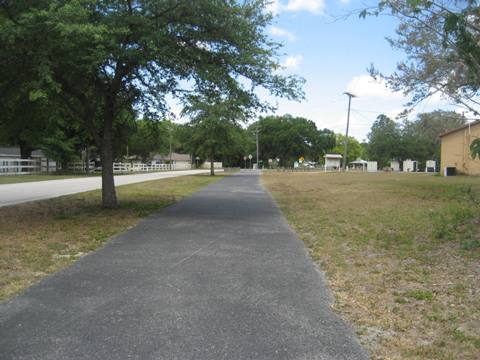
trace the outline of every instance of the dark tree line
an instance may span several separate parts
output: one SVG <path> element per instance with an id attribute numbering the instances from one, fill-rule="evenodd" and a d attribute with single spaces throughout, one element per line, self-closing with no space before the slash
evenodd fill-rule
<path id="1" fill-rule="evenodd" d="M 389 166 L 389 162 L 394 159 L 399 160 L 411 159 L 416 160 L 423 164 L 428 160 L 440 161 L 440 140 L 439 135 L 447 131 L 461 126 L 466 123 L 466 119 L 458 113 L 446 111 L 434 111 L 434 112 L 419 114 L 415 121 L 405 121 L 401 123 L 396 122 L 385 115 L 380 115 L 373 124 L 368 137 L 367 154 L 373 160 L 378 161 L 379 167 Z"/>

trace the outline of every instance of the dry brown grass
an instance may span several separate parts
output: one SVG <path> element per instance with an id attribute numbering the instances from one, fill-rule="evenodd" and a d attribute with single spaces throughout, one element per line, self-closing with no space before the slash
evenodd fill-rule
<path id="1" fill-rule="evenodd" d="M 330 287 L 335 297 L 334 309 L 345 319 L 354 325 L 361 341 L 377 359 L 480 359 L 480 178 L 453 177 L 449 178 L 416 174 L 381 174 L 267 173 L 263 177 L 263 182 L 276 199 L 287 218 L 326 273 Z"/>
<path id="2" fill-rule="evenodd" d="M 0 299 L 4 299 L 24 289 L 40 279 L 70 264 L 78 258 L 102 245 L 108 238 L 133 226 L 150 213 L 175 202 L 214 181 L 218 180 L 221 176 L 212 177 L 199 175 L 153 181 L 117 187 L 120 201 L 120 207 L 112 210 L 102 209 L 100 205 L 100 191 L 94 191 L 48 200 L 0 208 Z"/>

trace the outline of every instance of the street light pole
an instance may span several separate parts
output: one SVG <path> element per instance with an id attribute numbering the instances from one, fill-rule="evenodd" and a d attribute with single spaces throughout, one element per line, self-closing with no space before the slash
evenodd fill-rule
<path id="1" fill-rule="evenodd" d="M 356 96 L 351 93 L 347 92 L 343 93 L 348 96 L 349 100 L 348 105 L 347 124 L 346 129 L 346 133 L 344 145 L 344 150 L 343 167 L 342 167 L 344 171 L 346 170 L 347 160 L 348 141 L 349 127 L 350 116 L 351 104 L 351 99 Z"/>
<path id="2" fill-rule="evenodd" d="M 256 153 L 257 167 L 257 171 L 259 168 L 259 136 L 258 123 L 257 121 L 256 132 Z"/>

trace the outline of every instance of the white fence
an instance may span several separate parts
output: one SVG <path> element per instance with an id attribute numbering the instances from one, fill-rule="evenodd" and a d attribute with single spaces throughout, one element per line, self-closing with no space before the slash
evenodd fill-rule
<path id="1" fill-rule="evenodd" d="M 145 172 L 160 171 L 175 170 L 176 168 L 175 164 L 156 164 L 134 163 L 124 163 L 115 162 L 113 165 L 113 169 L 115 173 L 138 172 Z"/>
<path id="2" fill-rule="evenodd" d="M 86 172 L 86 162 L 73 162 L 68 164 L 68 170 L 70 171 L 79 173 Z M 94 171 L 95 167 L 95 162 L 92 161 L 88 163 L 89 167 L 89 171 Z"/>
<path id="3" fill-rule="evenodd" d="M 36 173 L 45 172 L 53 172 L 57 170 L 57 165 L 55 161 L 52 161 L 45 158 L 28 159 L 8 158 L 0 158 L 0 175 L 16 175 Z"/>
<path id="4" fill-rule="evenodd" d="M 56 162 L 45 159 L 22 159 L 0 158 L 0 175 L 14 175 L 27 174 L 56 171 L 57 169 Z M 145 172 L 177 170 L 176 164 L 157 164 L 135 163 L 128 163 L 114 162 L 113 167 L 114 173 Z M 86 162 L 73 162 L 68 164 L 68 170 L 73 172 L 82 173 L 86 172 Z M 89 170 L 92 171 L 99 170 L 102 168 L 95 168 L 95 164 L 93 161 L 89 163 Z M 192 167 L 182 164 L 177 169 L 189 169 Z"/>
<path id="5" fill-rule="evenodd" d="M 113 162 L 113 169 L 114 173 L 144 172 L 160 171 L 175 170 L 176 168 L 175 164 L 172 165 L 168 164 L 157 164 L 135 163 L 131 163 Z M 69 170 L 75 172 L 86 172 L 86 167 L 84 162 L 75 162 L 69 164 Z M 89 166 L 90 171 L 101 170 L 101 167 L 95 168 L 95 163 L 90 161 Z"/>
<path id="6" fill-rule="evenodd" d="M 31 173 L 40 172 L 42 168 L 42 161 L 39 159 L 20 159 L 4 158 L 0 158 L 0 175 L 14 175 L 27 174 Z"/>
<path id="7" fill-rule="evenodd" d="M 209 161 L 205 161 L 201 166 L 201 168 L 206 169 L 210 169 L 211 167 L 211 162 Z M 214 162 L 214 169 L 219 169 L 223 168 L 223 163 L 221 162 Z"/>

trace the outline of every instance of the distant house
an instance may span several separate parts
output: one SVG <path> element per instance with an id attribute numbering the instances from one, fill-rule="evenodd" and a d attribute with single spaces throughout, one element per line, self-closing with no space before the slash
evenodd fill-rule
<path id="1" fill-rule="evenodd" d="M 343 157 L 339 154 L 327 154 L 324 156 L 325 162 L 325 171 L 330 170 L 339 170 L 341 167 L 341 161 Z"/>
<path id="2" fill-rule="evenodd" d="M 0 158 L 18 159 L 22 158 L 21 157 L 20 147 L 0 147 Z M 34 159 L 39 159 L 46 158 L 42 150 L 33 150 L 31 154 L 31 158 Z"/>
<path id="3" fill-rule="evenodd" d="M 21 159 L 20 147 L 0 147 L 0 174 L 12 174 L 36 172 L 49 172 L 57 170 L 57 165 L 55 161 L 47 158 L 47 157 L 42 150 L 34 150 L 31 154 L 31 159 Z"/>
<path id="4" fill-rule="evenodd" d="M 153 164 L 172 164 L 174 169 L 191 169 L 192 166 L 191 155 L 187 154 L 172 153 L 164 155 L 158 154 L 153 156 L 152 161 Z"/>
<path id="5" fill-rule="evenodd" d="M 479 158 L 473 159 L 470 150 L 470 146 L 473 141 L 480 138 L 480 120 L 478 120 L 440 135 L 441 143 L 441 170 L 445 175 L 447 171 L 450 172 L 471 175 L 480 175 L 480 162 Z"/>

